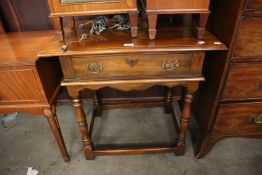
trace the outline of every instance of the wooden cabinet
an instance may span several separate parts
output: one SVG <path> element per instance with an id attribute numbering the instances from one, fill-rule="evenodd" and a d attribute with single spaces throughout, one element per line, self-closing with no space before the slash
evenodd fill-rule
<path id="1" fill-rule="evenodd" d="M 50 16 L 58 36 L 60 40 L 64 40 L 64 32 L 63 17 L 70 16 L 68 17 L 81 16 L 101 15 L 114 14 L 129 14 L 129 19 L 131 27 L 131 33 L 132 37 L 136 37 L 137 35 L 137 28 L 138 18 L 137 1 L 135 0 L 118 0 L 114 1 L 108 0 L 97 0 L 87 1 L 89 0 L 81 1 L 69 0 L 65 1 L 57 0 L 48 0 L 49 7 L 51 12 Z"/>
<path id="2" fill-rule="evenodd" d="M 147 0 L 146 3 L 146 11 L 148 16 L 149 30 L 148 28 L 149 34 L 149 38 L 151 39 L 155 39 L 157 33 L 156 29 L 157 23 L 157 19 L 159 14 L 200 14 L 199 19 L 199 24 L 196 30 L 197 30 L 197 36 L 200 40 L 204 37 L 206 29 L 205 29 L 210 11 L 209 12 L 209 8 L 210 0 L 186 0 L 188 1 L 182 0 Z"/>
<path id="3" fill-rule="evenodd" d="M 64 142 L 56 115 L 55 110 L 56 99 L 60 88 L 60 84 L 62 76 L 59 60 L 55 58 L 38 59 L 37 54 L 43 46 L 51 41 L 54 36 L 54 32 L 32 32 L 30 33 L 18 33 L 4 34 L 0 35 L 0 113 L 25 112 L 29 112 L 35 115 L 44 115 L 48 122 L 59 147 L 65 161 L 68 162 L 69 158 Z"/>
<path id="4" fill-rule="evenodd" d="M 195 155 L 199 158 L 205 156 L 215 143 L 223 139 L 231 137 L 262 138 L 262 104 L 262 54 L 261 50 L 262 44 L 262 25 L 261 10 L 262 0 L 237 0 L 233 1 L 223 0 L 213 0 L 211 3 L 212 14 L 210 18 L 210 30 L 219 38 L 229 46 L 228 52 L 207 55 L 213 58 L 212 62 L 207 59 L 204 64 L 204 71 L 207 78 L 206 82 L 201 84 L 197 100 L 195 102 L 195 118 L 200 130 L 195 130 L 193 124 L 191 127 L 194 144 Z M 205 109 L 200 108 L 205 105 Z"/>

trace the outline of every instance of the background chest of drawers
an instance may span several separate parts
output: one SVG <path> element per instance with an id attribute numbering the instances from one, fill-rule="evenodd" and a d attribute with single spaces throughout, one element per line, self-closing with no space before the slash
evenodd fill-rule
<path id="1" fill-rule="evenodd" d="M 198 98 L 195 104 L 195 117 L 199 126 L 198 136 L 194 134 L 195 146 L 195 153 L 198 158 L 203 157 L 212 147 L 216 142 L 222 139 L 232 137 L 262 138 L 262 61 L 262 53 L 261 49 L 262 43 L 262 0 L 235 0 L 230 2 L 226 0 L 216 1 L 212 2 L 214 12 L 211 16 L 211 31 L 219 38 L 230 47 L 228 52 L 207 55 L 216 59 L 209 61 L 207 58 L 204 64 L 204 73 L 208 80 L 200 86 L 200 90 Z M 199 107 L 205 104 L 205 111 Z M 193 127 L 190 128 L 194 131 Z"/>

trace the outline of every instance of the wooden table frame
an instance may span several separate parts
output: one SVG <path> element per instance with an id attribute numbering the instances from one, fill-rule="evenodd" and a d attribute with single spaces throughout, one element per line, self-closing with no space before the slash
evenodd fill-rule
<path id="1" fill-rule="evenodd" d="M 193 98 L 193 94 L 198 88 L 200 81 L 204 81 L 204 77 L 194 77 L 192 78 L 180 78 L 158 79 L 141 79 L 135 80 L 93 81 L 82 81 L 72 82 L 63 81 L 61 86 L 66 86 L 69 94 L 72 98 L 73 106 L 75 107 L 76 115 L 76 119 L 81 133 L 85 156 L 87 160 L 93 160 L 95 156 L 110 155 L 137 154 L 157 153 L 161 153 L 174 152 L 176 156 L 184 155 L 186 146 L 186 132 L 191 113 L 191 105 Z M 96 91 L 104 87 L 109 87 L 124 91 L 137 90 L 143 90 L 151 87 L 155 85 L 159 85 L 168 87 L 168 91 L 165 103 L 165 113 L 171 113 L 175 126 L 178 132 L 178 137 L 176 145 L 174 145 L 139 147 L 109 148 L 102 148 L 94 147 L 92 143 L 92 133 L 94 125 L 95 117 L 101 115 L 102 109 L 97 98 Z M 174 111 L 173 106 L 172 89 L 176 86 L 182 86 L 186 88 L 186 94 L 184 97 L 184 106 L 182 112 L 182 117 L 180 121 L 181 122 L 177 121 Z M 82 104 L 79 98 L 79 92 L 85 89 L 93 90 L 93 110 L 90 125 L 87 123 L 85 114 L 83 109 Z"/>

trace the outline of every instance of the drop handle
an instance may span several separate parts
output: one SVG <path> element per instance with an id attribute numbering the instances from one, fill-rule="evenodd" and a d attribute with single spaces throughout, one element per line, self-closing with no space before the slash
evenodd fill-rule
<path id="1" fill-rule="evenodd" d="M 103 66 L 101 64 L 95 63 L 91 63 L 87 65 L 87 70 L 92 73 L 96 74 L 101 72 L 103 70 Z"/>
<path id="2" fill-rule="evenodd" d="M 250 117 L 250 121 L 255 124 L 262 124 L 262 114 L 257 114 L 259 115 L 255 115 Z"/>
<path id="3" fill-rule="evenodd" d="M 180 66 L 178 60 L 175 60 L 175 61 L 171 59 L 167 60 L 165 60 L 162 65 L 162 68 L 167 71 L 171 71 L 175 70 Z"/>

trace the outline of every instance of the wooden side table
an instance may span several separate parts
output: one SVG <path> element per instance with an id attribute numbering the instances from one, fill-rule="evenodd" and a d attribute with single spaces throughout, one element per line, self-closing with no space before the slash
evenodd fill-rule
<path id="1" fill-rule="evenodd" d="M 56 141 L 64 158 L 65 162 L 69 162 L 69 156 L 67 152 L 57 118 L 55 109 L 56 99 L 59 91 L 62 78 L 62 74 L 58 59 L 52 58 L 46 58 L 38 60 L 37 53 L 43 46 L 51 41 L 54 36 L 54 32 L 48 31 L 50 32 L 37 32 L 13 33 L 0 35 L 0 113 L 25 112 L 29 112 L 35 115 L 44 115 L 47 119 Z"/>
<path id="2" fill-rule="evenodd" d="M 133 154 L 163 152 L 173 152 L 177 155 L 184 155 L 186 144 L 185 139 L 188 122 L 191 112 L 191 103 L 193 99 L 194 92 L 198 89 L 199 82 L 204 81 L 204 77 L 201 75 L 202 71 L 202 64 L 205 56 L 205 52 L 211 50 L 226 50 L 225 46 L 209 33 L 203 39 L 204 42 L 199 43 L 192 33 L 191 28 L 187 30 L 184 28 L 166 30 L 159 33 L 159 39 L 154 41 L 147 39 L 147 29 L 141 29 L 141 35 L 136 39 L 131 39 L 128 35 L 114 36 L 110 33 L 104 33 L 103 37 L 103 41 L 95 40 L 88 40 L 81 44 L 71 44 L 67 52 L 61 52 L 59 43 L 51 43 L 39 53 L 39 56 L 46 56 L 59 55 L 64 77 L 62 86 L 66 86 L 72 100 L 76 113 L 76 119 L 81 132 L 85 155 L 87 159 L 92 159 L 96 156 L 103 155 L 128 154 Z M 92 145 L 92 133 L 95 117 L 101 114 L 101 109 L 104 107 L 100 105 L 95 92 L 99 89 L 106 87 L 114 88 L 125 91 L 146 89 L 156 85 L 165 86 L 169 88 L 165 104 L 165 111 L 172 114 L 178 133 L 177 143 L 173 145 L 141 147 L 114 147 L 102 148 L 97 145 Z M 88 89 L 94 92 L 93 104 L 94 108 L 90 124 L 88 125 L 86 119 L 78 93 L 84 89 Z M 181 96 L 184 102 L 182 117 L 175 116 L 172 107 L 172 88 L 176 86 L 182 86 L 186 88 L 186 94 Z"/>

